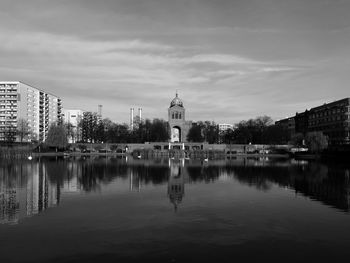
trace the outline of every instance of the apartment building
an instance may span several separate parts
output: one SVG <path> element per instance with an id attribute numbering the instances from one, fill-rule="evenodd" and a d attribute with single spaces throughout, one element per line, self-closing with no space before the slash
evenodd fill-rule
<path id="1" fill-rule="evenodd" d="M 305 134 L 309 132 L 319 131 L 328 136 L 329 143 L 334 145 L 341 144 L 350 144 L 350 98 L 345 98 L 330 103 L 326 103 L 322 105 L 312 108 L 301 113 L 296 113 L 295 117 L 286 118 L 275 123 L 278 125 L 283 125 L 287 124 L 290 132 L 295 131 L 292 133 L 301 133 Z"/>
<path id="2" fill-rule="evenodd" d="M 84 110 L 76 109 L 65 109 L 63 110 L 64 114 L 64 121 L 66 124 L 70 124 L 69 136 L 68 141 L 70 143 L 74 143 L 80 140 L 81 140 L 82 133 L 81 135 L 81 130 L 78 126 L 79 123 L 83 117 L 83 115 L 85 111 Z"/>
<path id="3" fill-rule="evenodd" d="M 308 131 L 321 131 L 328 136 L 329 140 L 332 144 L 350 144 L 350 98 L 346 98 L 340 100 L 329 103 L 326 103 L 320 106 L 312 108 L 308 113 Z"/>
<path id="4" fill-rule="evenodd" d="M 276 121 L 275 124 L 283 128 L 287 133 L 287 139 L 289 140 L 294 136 L 296 129 L 296 123 L 295 121 L 296 117 L 291 117 Z"/>
<path id="5" fill-rule="evenodd" d="M 45 142 L 50 124 L 61 121 L 62 114 L 61 110 L 62 106 L 61 99 L 54 95 L 19 81 L 0 81 L 0 141 L 7 141 L 10 137 L 17 141 L 31 141 L 36 140 Z M 19 138 L 17 130 L 24 125 L 25 125 L 29 132 L 24 138 Z"/>
<path id="6" fill-rule="evenodd" d="M 220 123 L 222 124 L 218 124 L 218 128 L 220 132 L 223 132 L 228 130 L 232 130 L 234 129 L 234 125 L 232 124 Z"/>

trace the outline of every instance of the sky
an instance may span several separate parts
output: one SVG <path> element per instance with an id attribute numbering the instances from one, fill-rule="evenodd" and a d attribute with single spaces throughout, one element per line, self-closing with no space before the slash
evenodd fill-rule
<path id="1" fill-rule="evenodd" d="M 103 105 L 103 116 L 120 123 L 128 122 L 130 108 L 143 108 L 143 118 L 158 118 L 167 119 L 167 110 L 177 90 L 186 108 L 186 118 L 193 121 L 206 120 L 222 123 L 234 123 L 266 114 L 277 120 L 322 104 L 350 96 L 350 0 L 40 0 L 0 0 L 0 81 L 10 80 L 21 81 L 61 97 L 65 108 L 97 111 L 98 104 Z"/>

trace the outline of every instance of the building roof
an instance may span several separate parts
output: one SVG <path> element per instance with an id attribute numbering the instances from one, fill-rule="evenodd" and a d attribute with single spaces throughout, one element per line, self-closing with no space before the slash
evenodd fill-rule
<path id="1" fill-rule="evenodd" d="M 61 99 L 60 97 L 50 92 L 48 92 L 42 89 L 35 87 L 32 85 L 26 83 L 22 81 L 0 81 L 0 84 L 23 84 L 35 89 L 39 91 L 40 92 L 42 92 L 55 97 L 59 99 Z"/>
<path id="2" fill-rule="evenodd" d="M 183 103 L 181 99 L 178 97 L 178 93 L 176 91 L 176 97 L 171 101 L 170 108 L 176 106 L 178 106 L 183 107 Z"/>

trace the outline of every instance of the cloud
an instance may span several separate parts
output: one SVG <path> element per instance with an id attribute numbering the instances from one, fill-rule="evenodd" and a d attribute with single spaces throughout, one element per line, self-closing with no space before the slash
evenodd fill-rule
<path id="1" fill-rule="evenodd" d="M 97 104 L 103 104 L 105 114 L 115 120 L 125 117 L 125 109 L 135 105 L 142 107 L 148 111 L 149 117 L 166 117 L 166 108 L 176 89 L 180 90 L 186 104 L 192 112 L 189 116 L 194 119 L 208 119 L 229 118 L 230 114 L 225 108 L 235 112 L 238 117 L 251 110 L 242 100 L 252 100 L 252 96 L 265 93 L 266 89 L 246 88 L 243 84 L 258 79 L 261 75 L 281 72 L 292 73 L 296 70 L 303 70 L 302 66 L 284 62 L 265 61 L 227 52 L 217 52 L 202 46 L 179 45 L 141 39 L 97 40 L 39 32 L 19 32 L 15 34 L 5 30 L 0 30 L 0 54 L 2 58 L 0 72 L 4 76 L 16 80 L 20 80 L 47 90 L 62 97 L 65 107 L 78 108 L 89 110 L 94 110 Z"/>
<path id="2" fill-rule="evenodd" d="M 295 68 L 289 67 L 277 67 L 264 62 L 229 54 L 214 54 L 208 53 L 194 54 L 185 49 L 160 43 L 143 41 L 138 39 L 114 41 L 89 41 L 71 37 L 63 37 L 45 33 L 27 34 L 22 33 L 9 38 L 4 33 L 0 37 L 1 45 L 0 52 L 11 54 L 7 61 L 10 67 L 12 59 L 18 60 L 22 70 L 29 70 L 42 69 L 53 76 L 68 77 L 72 79 L 83 78 L 100 80 L 104 79 L 139 85 L 146 84 L 160 86 L 175 86 L 183 84 L 192 84 L 215 81 L 234 76 L 242 76 L 256 72 L 289 71 Z M 208 64 L 211 70 L 203 70 L 202 66 Z"/>
<path id="3" fill-rule="evenodd" d="M 273 72 L 285 72 L 298 71 L 305 70 L 305 67 L 285 67 L 282 66 L 278 67 L 264 67 L 260 69 L 260 72 L 266 72 L 268 73 Z"/>

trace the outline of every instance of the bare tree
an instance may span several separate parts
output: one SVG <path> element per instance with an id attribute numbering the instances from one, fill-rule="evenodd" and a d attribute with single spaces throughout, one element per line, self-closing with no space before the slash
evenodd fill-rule
<path id="1" fill-rule="evenodd" d="M 21 143 L 22 141 L 23 143 L 23 139 L 31 133 L 31 132 L 28 121 L 24 119 L 20 118 L 18 121 L 17 125 L 17 129 L 16 132 L 19 137 Z"/>
<path id="2" fill-rule="evenodd" d="M 74 143 L 76 142 L 77 138 L 77 128 L 75 127 L 70 123 L 65 123 L 65 127 L 67 136 L 67 141 L 70 142 L 70 141 Z"/>
<path id="3" fill-rule="evenodd" d="M 51 125 L 49 129 L 47 138 L 45 142 L 48 146 L 52 147 L 56 147 L 56 153 L 59 147 L 60 148 L 62 149 L 66 147 L 68 142 L 67 141 L 67 136 L 65 127 L 62 125 L 58 125 L 54 123 L 54 124 Z"/>

